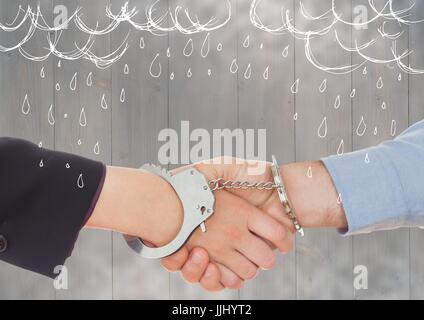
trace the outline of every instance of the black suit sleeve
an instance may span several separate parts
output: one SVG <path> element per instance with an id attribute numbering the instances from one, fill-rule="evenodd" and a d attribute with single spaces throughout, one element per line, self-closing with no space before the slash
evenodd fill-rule
<path id="1" fill-rule="evenodd" d="M 71 254 L 76 240 L 81 229 L 91 214 L 102 188 L 105 175 L 105 166 L 101 163 L 66 153 L 48 150 L 26 141 L 12 138 L 0 138 L 0 260 L 53 278 L 58 275 L 53 273 L 55 266 L 62 265 Z"/>

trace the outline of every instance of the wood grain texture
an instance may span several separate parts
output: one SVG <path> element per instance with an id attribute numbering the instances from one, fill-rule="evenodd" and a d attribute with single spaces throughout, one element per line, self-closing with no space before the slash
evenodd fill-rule
<path id="1" fill-rule="evenodd" d="M 133 29 L 128 24 L 124 24 L 112 34 L 112 41 L 113 47 L 118 47 L 130 31 L 130 49 L 122 60 L 112 66 L 112 105 L 113 121 L 112 127 L 113 165 L 137 168 L 147 162 L 157 163 L 157 154 L 159 146 L 158 137 L 159 131 L 168 127 L 168 67 L 165 53 L 168 46 L 168 35 L 157 36 Z M 169 299 L 169 274 L 161 268 L 159 262 L 143 259 L 133 253 L 128 247 L 119 234 L 115 234 L 113 240 L 113 273 L 114 299 Z M 161 77 L 156 78 L 151 77 L 149 73 L 150 64 L 159 52 L 162 71 Z M 129 8 L 137 7 L 140 11 L 136 21 L 142 23 L 146 21 L 143 17 L 144 7 L 155 1 L 130 1 Z M 126 1 L 114 1 L 112 7 L 115 13 Z M 165 10 L 167 6 L 166 1 L 157 10 Z M 122 89 L 125 91 L 125 101 L 121 100 Z M 126 63 L 128 67 L 128 75 L 124 71 Z M 140 41 L 145 45 L 140 48 Z M 158 70 L 156 65 L 154 72 Z"/>
<path id="2" fill-rule="evenodd" d="M 295 55 L 295 80 L 299 79 L 298 92 L 295 97 L 297 120 L 295 125 L 296 145 L 296 161 L 306 161 L 320 158 L 337 152 L 338 147 L 342 139 L 347 152 L 350 148 L 351 142 L 350 136 L 351 130 L 351 104 L 349 95 L 351 91 L 351 80 L 350 75 L 336 75 L 327 74 L 313 68 L 305 58 L 305 41 L 296 40 Z M 351 267 L 352 263 L 352 250 L 351 239 L 340 237 L 335 230 L 307 230 L 305 238 L 298 238 L 296 253 L 297 287 L 297 298 L 302 299 L 318 298 L 323 299 L 352 299 Z M 351 63 L 350 55 L 339 48 L 334 41 L 334 34 L 330 33 L 311 40 L 311 46 L 315 56 L 322 64 L 332 66 L 347 65 Z M 324 21 L 322 25 L 313 25 L 301 15 L 297 5 L 296 9 L 295 24 L 299 30 L 308 30 L 312 28 L 323 28 L 328 22 Z M 305 6 L 314 17 L 331 7 L 331 1 L 320 1 L 320 6 L 316 6 L 314 1 L 304 1 Z M 340 25 L 337 30 L 342 39 L 350 39 L 350 29 Z M 345 14 L 350 14 L 350 2 L 345 2 L 337 8 Z M 327 89 L 321 93 L 319 89 L 325 78 L 327 82 Z M 313 172 L 304 172 L 313 180 Z M 340 102 L 338 107 L 336 102 L 339 96 Z"/>
<path id="3" fill-rule="evenodd" d="M 237 19 L 238 13 L 234 11 L 232 21 L 222 29 L 212 32 L 209 39 L 209 53 L 206 43 L 202 54 L 202 46 L 205 41 L 206 33 L 190 35 L 183 35 L 177 32 L 169 35 L 169 43 L 170 53 L 168 78 L 171 79 L 171 73 L 175 76 L 174 80 L 169 80 L 169 127 L 177 131 L 182 140 L 181 121 L 189 121 L 190 131 L 200 128 L 206 129 L 212 138 L 213 129 L 237 129 L 237 76 L 229 72 L 229 67 L 237 51 L 237 41 L 233 36 L 237 31 Z M 172 274 L 170 285 L 170 298 L 175 299 L 208 298 L 212 299 L 225 298 L 238 298 L 238 292 L 228 291 L 217 294 L 207 294 L 197 286 L 188 285 L 181 279 L 180 275 Z M 178 5 L 189 6 L 190 11 L 203 13 L 199 18 L 204 20 L 213 15 L 225 20 L 227 14 L 225 6 L 216 6 L 216 1 L 210 0 L 200 2 L 196 1 L 182 1 L 176 0 L 170 2 L 171 11 Z M 198 157 L 198 160 L 210 158 L 214 153 L 212 149 L 210 155 L 192 155 Z M 217 51 L 218 43 L 222 44 L 222 51 Z M 236 1 L 231 1 L 232 6 L 236 9 Z M 190 146 L 196 145 L 196 141 L 191 141 Z M 181 151 L 179 156 L 184 157 L 185 152 Z M 185 163 L 185 158 L 180 159 Z M 193 44 L 193 51 L 190 49 Z"/>
<path id="4" fill-rule="evenodd" d="M 237 58 L 239 69 L 237 74 L 238 80 L 238 111 L 239 127 L 246 130 L 251 129 L 266 129 L 266 160 L 270 160 L 273 153 L 281 163 L 293 162 L 295 158 L 294 119 L 294 97 L 289 90 L 294 80 L 294 39 L 289 35 L 272 35 L 261 31 L 252 25 L 248 16 L 250 1 L 238 1 L 238 7 L 239 15 L 238 19 L 237 48 Z M 252 282 L 246 282 L 245 288 L 241 290 L 241 299 L 294 299 L 296 295 L 296 276 L 295 255 L 294 251 L 286 255 L 277 254 L 277 263 L 272 271 L 260 271 L 259 275 Z M 262 14 L 268 19 L 262 23 L 278 26 L 281 22 L 280 7 L 293 10 L 293 0 L 265 2 L 258 9 L 258 14 Z M 251 72 L 247 71 L 250 65 Z"/>
<path id="5" fill-rule="evenodd" d="M 388 65 L 366 64 L 367 71 L 365 75 L 359 70 L 353 74 L 353 85 L 358 92 L 357 96 L 353 101 L 353 129 L 356 130 L 363 116 L 367 129 L 361 137 L 355 132 L 353 136 L 354 150 L 361 149 L 375 145 L 382 141 L 393 138 L 390 130 L 392 121 L 396 121 L 396 134 L 401 132 L 408 126 L 408 77 L 404 75 L 401 81 L 397 81 L 398 71 L 397 67 L 393 69 Z M 398 298 L 406 300 L 409 296 L 409 229 L 403 229 L 387 232 L 379 232 L 367 235 L 354 236 L 353 259 L 355 265 L 365 265 L 368 270 L 368 290 L 355 290 L 354 295 L 355 299 L 375 299 L 379 298 L 390 299 Z M 377 35 L 377 23 L 371 23 L 368 30 L 359 30 L 353 29 L 353 38 L 360 43 L 364 43 Z M 387 59 L 390 53 L 391 41 L 379 40 L 367 54 Z M 408 46 L 407 38 L 398 39 L 398 46 L 404 48 Z M 407 5 L 407 1 L 398 1 L 393 9 L 398 9 Z M 384 0 L 375 2 L 380 9 L 384 5 Z M 359 56 L 354 56 L 354 64 L 363 60 Z M 377 84 L 381 76 L 383 86 L 380 90 Z M 386 102 L 386 108 L 381 107 Z"/>
<path id="6" fill-rule="evenodd" d="M 55 99 L 54 106 L 56 122 L 55 139 L 55 149 L 74 153 L 109 164 L 111 160 L 111 111 L 101 109 L 101 98 L 104 93 L 110 101 L 111 77 L 111 70 L 101 70 L 89 61 L 84 60 L 70 61 L 60 61 L 57 57 L 53 61 L 54 75 L 54 88 Z M 107 299 L 112 297 L 112 233 L 92 230 L 82 230 L 77 242 L 72 256 L 67 262 L 69 285 L 69 290 L 57 290 L 57 299 Z M 80 7 L 86 24 L 94 29 L 98 20 L 99 28 L 106 26 L 110 21 L 99 8 L 104 8 L 109 4 L 109 0 L 92 1 L 72 1 L 56 0 L 53 5 L 66 5 L 70 14 Z M 58 49 L 65 52 L 75 49 L 75 44 L 81 47 L 87 42 L 87 35 L 82 32 L 72 23 L 63 34 Z M 96 54 L 101 56 L 109 53 L 110 47 L 110 41 L 109 36 L 96 38 L 92 51 Z M 75 74 L 77 80 L 75 90 L 72 81 Z M 99 152 L 93 150 L 98 142 Z"/>
<path id="7" fill-rule="evenodd" d="M 0 110 L 0 135 L 26 139 L 38 144 L 42 142 L 43 147 L 54 149 L 54 127 L 49 125 L 47 118 L 49 107 L 53 100 L 52 64 L 33 63 L 22 57 L 18 52 L 14 51 L 9 53 L 1 53 L 0 58 L 0 95 L 2 99 Z M 54 290 L 52 280 L 0 262 L 0 299 L 54 299 Z M 12 21 L 18 10 L 19 3 L 12 1 L 1 1 L 0 6 L 0 19 L 3 23 Z M 28 33 L 28 23 L 19 32 L 15 34 L 0 32 L 0 41 L 3 46 L 13 46 Z M 34 37 L 39 43 L 34 42 L 26 47 L 27 51 L 36 54 L 43 54 L 44 50 L 39 45 L 45 39 L 41 33 L 35 33 Z M 25 116 L 20 110 L 27 94 L 31 110 Z M 40 5 L 47 10 L 51 10 L 51 1 L 41 1 Z M 24 7 L 32 5 L 32 1 L 21 1 L 20 4 Z M 40 70 L 44 66 L 46 78 L 40 79 Z"/>
<path id="8" fill-rule="evenodd" d="M 421 244 L 424 243 L 424 231 L 421 229 L 410 229 L 410 273 L 409 277 L 410 285 L 410 299 L 422 299 L 424 295 L 424 274 L 423 269 L 424 261 L 424 257 Z M 419 75 L 410 75 L 409 78 L 409 124 L 411 125 L 424 118 L 424 93 L 421 76 Z M 424 25 L 419 24 L 410 28 L 409 33 L 409 46 L 410 50 L 414 50 L 415 53 L 409 57 L 409 63 L 413 66 L 420 69 L 424 69 L 424 56 L 422 53 L 424 48 L 422 40 L 422 36 L 424 32 Z M 424 1 L 419 1 L 416 5 L 410 20 L 419 20 L 423 19 L 424 14 Z"/>

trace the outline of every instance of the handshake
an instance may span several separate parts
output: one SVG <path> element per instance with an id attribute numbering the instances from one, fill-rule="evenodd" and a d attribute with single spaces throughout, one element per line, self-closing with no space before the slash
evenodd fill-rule
<path id="1" fill-rule="evenodd" d="M 274 266 L 276 259 L 276 249 L 284 254 L 293 248 L 295 228 L 293 222 L 286 213 L 276 189 L 240 188 L 215 189 L 215 204 L 214 213 L 206 222 L 207 232 L 202 232 L 198 227 L 180 250 L 162 260 L 163 267 L 170 271 L 180 271 L 185 279 L 191 283 L 199 283 L 207 291 L 218 291 L 225 288 L 234 289 L 242 288 L 245 280 L 254 279 L 259 269 L 268 270 Z M 115 167 L 108 167 L 104 185 L 98 201 L 92 215 L 87 223 L 87 227 L 107 229 L 138 237 L 152 246 L 160 247 L 170 243 L 178 233 L 183 223 L 183 210 L 179 197 L 169 183 L 160 177 L 146 171 Z M 343 209 L 332 180 L 321 161 L 285 165 L 281 167 L 280 172 L 289 199 L 298 221 L 304 227 L 329 227 L 344 228 L 347 224 Z M 238 159 L 221 158 L 176 169 L 172 174 L 194 167 L 209 180 L 240 181 L 251 183 L 274 182 L 270 163 L 261 163 L 264 173 L 257 175 L 249 175 L 251 167 L 259 165 Z"/>

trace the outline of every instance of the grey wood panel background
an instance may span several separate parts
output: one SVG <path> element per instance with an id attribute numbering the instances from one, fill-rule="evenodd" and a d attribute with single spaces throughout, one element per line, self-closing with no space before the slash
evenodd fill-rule
<path id="1" fill-rule="evenodd" d="M 288 35 L 272 35 L 254 28 L 249 20 L 250 0 L 231 0 L 233 19 L 223 28 L 209 34 L 210 51 L 204 58 L 200 51 L 208 33 L 189 35 L 174 32 L 159 36 L 136 30 L 124 23 L 109 35 L 97 37 L 94 53 L 103 55 L 115 50 L 129 33 L 130 48 L 123 58 L 108 69 L 100 70 L 88 61 L 62 61 L 54 57 L 42 62 L 29 62 L 17 52 L 0 54 L 1 135 L 26 138 L 45 147 L 77 153 L 113 165 L 137 167 L 146 162 L 156 162 L 159 147 L 158 134 L 163 128 L 173 128 L 179 133 L 181 121 L 190 120 L 190 129 L 238 128 L 267 129 L 267 158 L 274 152 L 283 163 L 310 160 L 336 153 L 342 143 L 344 152 L 364 148 L 392 138 L 391 125 L 396 121 L 396 135 L 409 125 L 424 118 L 422 76 L 409 76 L 405 74 L 398 80 L 399 69 L 390 65 L 366 64 L 366 75 L 362 69 L 346 75 L 330 75 L 314 68 L 305 58 L 303 42 Z M 0 299 L 43 299 L 157 299 L 237 298 L 246 299 L 325 299 L 424 298 L 424 277 L 421 244 L 424 238 L 422 229 L 404 229 L 342 239 L 334 230 L 308 230 L 305 239 L 297 239 L 295 251 L 279 258 L 273 271 L 263 272 L 239 292 L 227 291 L 217 294 L 207 294 L 195 286 L 184 284 L 179 275 L 166 273 L 156 261 L 146 261 L 132 254 L 123 242 L 120 235 L 102 231 L 82 231 L 72 256 L 67 263 L 70 281 L 68 290 L 55 290 L 51 280 L 0 262 Z M 46 19 L 52 23 L 54 6 L 64 4 L 71 13 L 80 5 L 86 24 L 94 28 L 98 20 L 100 29 L 110 22 L 104 13 L 105 6 L 111 4 L 114 13 L 127 1 L 121 0 L 41 0 L 41 8 Z M 313 27 L 300 13 L 298 0 L 281 1 L 263 0 L 258 11 L 266 18 L 265 25 L 280 25 L 280 6 L 294 12 L 294 24 L 303 31 Z M 326 65 L 341 65 L 360 62 L 356 54 L 347 54 L 335 46 L 333 34 L 312 41 L 315 55 Z M 159 2 L 158 11 L 185 4 L 202 18 L 225 15 L 225 1 L 168 0 Z M 408 58 L 411 65 L 424 69 L 423 38 L 424 25 L 419 24 L 404 28 L 406 35 L 397 45 L 416 51 Z M 376 21 L 366 30 L 357 30 L 348 26 L 337 26 L 338 35 L 348 44 L 363 43 L 378 35 Z M 0 18 L 3 23 L 12 21 L 20 5 L 36 7 L 32 0 L 0 1 Z M 72 25 L 62 35 L 60 50 L 72 50 L 75 42 L 82 46 L 87 36 Z M 368 290 L 353 290 L 353 270 L 356 265 L 365 265 L 368 269 Z M 320 1 L 304 0 L 304 5 L 312 15 L 320 15 L 332 5 L 330 0 Z M 352 18 L 352 9 L 367 0 L 336 1 L 338 11 L 348 20 Z M 40 32 L 24 49 L 34 54 L 44 54 L 45 34 Z M 23 30 L 12 34 L 0 32 L 0 44 L 9 46 L 24 36 Z M 368 54 L 379 57 L 389 52 L 391 43 L 383 40 Z M 417 0 L 410 19 L 423 19 L 424 1 Z M 129 2 L 129 8 L 136 6 L 143 14 L 145 6 L 154 1 L 134 0 Z M 155 72 L 161 65 L 161 74 L 157 79 L 149 75 L 149 67 L 156 56 Z M 30 113 L 25 117 L 20 110 L 26 94 L 31 106 Z M 356 129 L 363 116 L 367 125 L 365 135 L 357 136 Z M 328 128 L 325 138 L 320 138 L 317 133 L 324 118 Z M 193 53 L 187 57 L 182 53 L 187 42 L 193 43 Z M 47 115 L 51 105 L 55 121 L 54 125 L 49 124 Z M 79 122 L 83 107 L 88 125 L 82 127 Z M 233 58 L 237 60 L 238 70 L 233 74 L 229 70 Z M 395 9 L 408 6 L 408 0 L 394 2 Z M 298 94 L 291 93 L 291 86 L 299 78 Z M 322 93 L 318 88 L 326 78 L 328 88 Z M 77 80 L 75 90 L 71 90 L 70 85 L 75 73 Z M 383 89 L 375 87 L 380 76 L 384 82 Z M 377 7 L 384 5 L 385 0 L 376 0 Z M 349 96 L 353 88 L 357 91 L 354 99 Z M 263 74 L 268 66 L 269 73 L 266 80 Z M 288 45 L 287 57 L 281 54 Z M 245 73 L 250 64 L 251 72 L 247 77 Z M 334 108 L 339 96 L 341 105 Z M 45 74 L 44 78 L 39 77 L 42 68 Z M 222 45 L 222 51 L 217 50 L 218 43 Z"/>

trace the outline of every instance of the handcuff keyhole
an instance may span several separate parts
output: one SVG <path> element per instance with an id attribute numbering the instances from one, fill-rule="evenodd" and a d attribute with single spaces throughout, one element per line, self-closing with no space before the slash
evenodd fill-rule
<path id="1" fill-rule="evenodd" d="M 200 209 L 202 216 L 206 210 L 206 207 L 204 206 L 203 205 Z"/>

